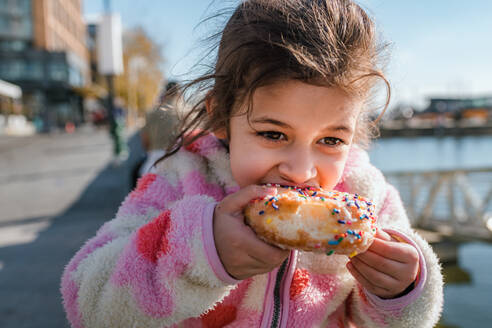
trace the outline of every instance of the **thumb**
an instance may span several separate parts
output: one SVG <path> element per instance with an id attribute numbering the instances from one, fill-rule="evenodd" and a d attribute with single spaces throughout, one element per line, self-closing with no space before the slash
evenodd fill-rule
<path id="1" fill-rule="evenodd" d="M 277 189 L 273 187 L 269 187 L 256 185 L 250 185 L 232 194 L 225 197 L 219 206 L 225 211 L 230 213 L 242 211 L 243 209 L 248 203 L 256 198 L 262 198 L 268 196 L 273 196 L 277 194 Z"/>

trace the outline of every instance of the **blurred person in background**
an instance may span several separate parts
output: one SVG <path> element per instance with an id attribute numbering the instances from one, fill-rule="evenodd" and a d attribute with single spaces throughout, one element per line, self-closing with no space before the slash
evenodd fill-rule
<path id="1" fill-rule="evenodd" d="M 161 98 L 157 107 L 146 115 L 146 125 L 141 129 L 140 134 L 142 145 L 146 153 L 146 157 L 138 164 L 135 170 L 133 179 L 133 188 L 138 178 L 144 174 L 149 172 L 156 161 L 160 158 L 165 155 L 167 149 L 176 136 L 177 127 L 179 120 L 177 109 L 180 97 L 179 84 L 174 81 L 170 81 L 166 85 Z"/>
<path id="2" fill-rule="evenodd" d="M 126 143 L 125 130 L 126 119 L 125 114 L 125 110 L 123 106 L 123 102 L 120 98 L 116 98 L 114 102 L 114 106 L 112 110 L 112 119 L 110 119 L 110 134 L 113 141 L 113 165 L 118 166 L 128 158 L 129 154 L 128 148 Z"/>

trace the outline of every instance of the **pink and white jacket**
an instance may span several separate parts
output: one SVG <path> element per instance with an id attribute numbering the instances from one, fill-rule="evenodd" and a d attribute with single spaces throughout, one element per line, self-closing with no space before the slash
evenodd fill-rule
<path id="1" fill-rule="evenodd" d="M 418 281 L 412 291 L 402 297 L 390 300 L 382 299 L 366 291 L 355 281 L 346 268 L 347 257 L 292 251 L 287 261 L 270 273 L 259 275 L 240 281 L 233 279 L 225 270 L 216 252 L 213 234 L 213 214 L 216 203 L 239 188 L 231 176 L 227 151 L 213 135 L 207 135 L 160 163 L 153 174 L 148 174 L 141 178 L 136 189 L 129 194 L 119 209 L 116 218 L 103 225 L 94 237 L 87 242 L 66 267 L 62 280 L 63 304 L 72 327 L 347 327 L 433 327 L 440 315 L 443 298 L 443 284 L 438 260 L 428 244 L 411 229 L 397 191 L 386 183 L 381 173 L 369 163 L 367 153 L 354 146 L 351 151 L 341 180 L 335 189 L 359 194 L 373 200 L 377 207 L 378 225 L 401 240 L 415 246 L 420 252 L 420 270 Z"/>

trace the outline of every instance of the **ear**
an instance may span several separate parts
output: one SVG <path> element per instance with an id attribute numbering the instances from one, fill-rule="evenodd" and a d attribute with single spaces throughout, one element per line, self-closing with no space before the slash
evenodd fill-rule
<path id="1" fill-rule="evenodd" d="M 205 103 L 206 110 L 209 117 L 212 116 L 213 112 L 215 109 L 215 100 L 211 94 L 210 92 L 209 94 L 206 98 Z M 213 133 L 217 138 L 222 139 L 227 139 L 227 132 L 225 127 L 224 127 L 217 130 L 213 131 Z"/>

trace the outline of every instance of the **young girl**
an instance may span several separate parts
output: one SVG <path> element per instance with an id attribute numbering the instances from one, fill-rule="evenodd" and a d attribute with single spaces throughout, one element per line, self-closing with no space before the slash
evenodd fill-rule
<path id="1" fill-rule="evenodd" d="M 433 327 L 438 320 L 442 305 L 442 280 L 438 260 L 427 243 L 412 231 L 397 192 L 369 162 L 367 154 L 360 146 L 366 144 L 371 132 L 366 105 L 375 81 L 384 77 L 377 67 L 377 48 L 373 23 L 360 7 L 348 0 L 247 0 L 240 3 L 223 30 L 214 71 L 194 82 L 212 80 L 208 91 L 193 109 L 179 137 L 176 149 L 156 165 L 154 172 L 141 178 L 136 189 L 125 199 L 114 220 L 107 222 L 67 265 L 62 281 L 63 302 L 72 327 Z M 251 199 L 275 193 L 266 183 L 306 187 L 313 187 L 357 193 L 374 201 L 379 228 L 377 237 L 368 251 L 350 259 L 345 256 L 283 250 L 262 242 L 243 221 L 242 209 Z"/>

